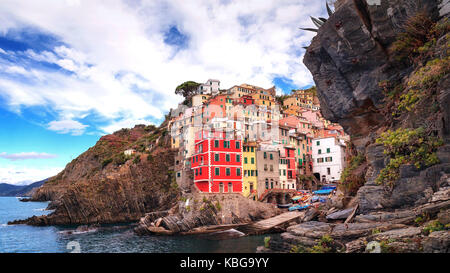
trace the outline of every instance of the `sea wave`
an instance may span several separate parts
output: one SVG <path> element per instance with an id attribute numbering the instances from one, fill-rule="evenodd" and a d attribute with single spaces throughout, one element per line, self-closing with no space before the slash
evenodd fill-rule
<path id="1" fill-rule="evenodd" d="M 46 211 L 46 208 L 39 208 L 37 209 L 33 209 L 33 211 Z"/>

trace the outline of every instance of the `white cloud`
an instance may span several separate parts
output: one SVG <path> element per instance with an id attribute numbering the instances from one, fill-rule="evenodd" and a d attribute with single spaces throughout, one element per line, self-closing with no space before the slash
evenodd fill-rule
<path id="1" fill-rule="evenodd" d="M 151 122 L 144 120 L 126 119 L 122 119 L 122 120 L 115 122 L 112 123 L 107 126 L 101 127 L 100 129 L 104 132 L 108 134 L 110 134 L 123 128 L 131 128 L 138 124 L 151 125 L 151 124 L 156 125 Z"/>
<path id="2" fill-rule="evenodd" d="M 90 126 L 86 125 L 74 120 L 59 120 L 57 121 L 52 121 L 49 123 L 47 128 L 50 130 L 55 131 L 62 134 L 66 134 L 69 133 L 73 135 L 79 135 L 83 134 L 86 128 Z"/>
<path id="3" fill-rule="evenodd" d="M 0 153 L 0 158 L 3 158 L 8 159 L 13 161 L 31 159 L 48 159 L 55 158 L 58 156 L 57 155 L 45 153 L 29 152 L 25 152 L 10 154 L 3 152 L 4 153 Z"/>
<path id="4" fill-rule="evenodd" d="M 64 168 L 32 168 L 13 166 L 9 166 L 5 167 L 0 167 L 0 183 L 5 183 L 19 185 L 24 185 L 43 180 L 50 177 L 57 175 Z"/>
<path id="5" fill-rule="evenodd" d="M 72 73 L 49 72 L 23 66 L 31 83 L 19 82 L 0 78 L 0 91 L 12 106 L 44 105 L 53 107 L 62 118 L 82 116 L 92 112 L 110 121 L 110 126 L 103 126 L 104 131 L 129 122 L 117 123 L 118 119 L 130 121 L 146 121 L 150 118 L 163 119 L 163 113 L 176 106 L 182 100 L 172 92 L 179 83 L 189 80 L 203 82 L 209 78 L 219 78 L 224 89 L 243 82 L 271 88 L 273 77 L 280 76 L 293 80 L 294 84 L 301 86 L 312 84 L 312 77 L 302 63 L 302 57 L 297 54 L 310 41 L 314 34 L 299 30 L 300 26 L 311 26 L 309 15 L 324 16 L 324 1 L 272 0 L 227 1 L 209 0 L 186 1 L 182 0 L 148 0 L 128 2 L 116 0 L 106 1 L 56 1 L 49 0 L 33 1 L 3 0 L 0 10 L 0 34 L 10 29 L 32 26 L 60 38 L 65 45 L 54 47 L 53 52 L 28 50 L 24 53 L 35 60 L 57 64 Z M 189 38 L 188 48 L 178 51 L 164 43 L 164 32 L 174 25 Z"/>

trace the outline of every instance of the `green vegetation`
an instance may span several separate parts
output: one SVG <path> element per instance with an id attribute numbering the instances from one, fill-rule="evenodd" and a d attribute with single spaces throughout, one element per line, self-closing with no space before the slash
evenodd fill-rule
<path id="1" fill-rule="evenodd" d="M 427 14 L 423 12 L 419 12 L 414 16 L 410 17 L 405 24 L 404 32 L 398 35 L 396 40 L 390 49 L 390 53 L 394 56 L 395 61 L 408 65 L 412 63 L 418 63 L 429 58 L 433 48 L 436 44 L 436 41 L 450 30 L 450 25 L 447 19 L 440 23 L 436 23 L 431 20 Z"/>
<path id="2" fill-rule="evenodd" d="M 136 164 L 140 163 L 141 162 L 141 158 L 140 155 L 136 155 L 134 159 L 133 158 L 133 163 Z"/>
<path id="3" fill-rule="evenodd" d="M 108 158 L 104 160 L 103 159 L 102 165 L 102 169 L 112 162 L 114 160 L 112 158 Z"/>
<path id="4" fill-rule="evenodd" d="M 271 237 L 265 237 L 264 240 L 264 246 L 265 248 L 269 248 L 270 244 Z"/>
<path id="5" fill-rule="evenodd" d="M 284 101 L 291 96 L 289 95 L 283 95 L 279 96 L 276 96 L 275 98 L 277 102 L 281 105 L 283 105 Z"/>
<path id="6" fill-rule="evenodd" d="M 365 157 L 361 154 L 357 155 L 350 158 L 349 163 L 344 169 L 341 176 L 340 183 L 341 188 L 346 194 L 351 195 L 355 195 L 358 190 L 365 182 L 364 175 L 356 175 L 352 173 L 365 162 Z"/>
<path id="7" fill-rule="evenodd" d="M 380 244 L 381 253 L 391 253 L 395 252 L 395 249 L 389 244 L 395 242 L 395 240 L 394 239 L 390 239 L 388 240 L 383 240 L 379 242 Z"/>
<path id="8" fill-rule="evenodd" d="M 394 182 L 399 178 L 399 169 L 402 164 L 413 164 L 418 170 L 424 166 L 427 167 L 439 163 L 438 159 L 435 152 L 437 148 L 443 144 L 442 140 L 429 136 L 424 129 L 421 127 L 417 129 L 406 129 L 400 128 L 395 131 L 388 130 L 388 131 L 381 134 L 381 137 L 376 140 L 376 143 L 383 144 L 385 148 L 384 153 L 385 154 L 390 156 L 390 160 L 386 167 L 382 169 L 376 180 L 377 184 L 387 185 L 392 187 Z"/>
<path id="9" fill-rule="evenodd" d="M 218 200 L 215 205 L 216 209 L 219 211 L 221 211 L 222 208 L 220 203 L 219 202 Z"/>
<path id="10" fill-rule="evenodd" d="M 412 111 L 416 106 L 422 99 L 426 98 L 428 99 L 433 90 L 441 79 L 444 76 L 450 72 L 450 56 L 443 59 L 437 58 L 433 60 L 427 62 L 425 66 L 422 67 L 413 74 L 407 83 L 408 91 L 400 96 L 399 101 L 397 108 L 397 112 Z"/>
<path id="11" fill-rule="evenodd" d="M 329 253 L 334 251 L 335 250 L 333 246 L 334 241 L 335 240 L 328 235 L 325 235 L 320 238 L 322 239 L 317 240 L 317 244 L 309 248 L 307 248 L 300 244 L 291 248 L 291 253 Z"/>
<path id="12" fill-rule="evenodd" d="M 429 234 L 436 231 L 444 230 L 445 228 L 445 226 L 437 220 L 430 222 L 429 224 L 424 227 L 423 231 L 425 234 Z"/>
<path id="13" fill-rule="evenodd" d="M 188 81 L 186 82 L 185 82 L 176 87 L 175 92 L 175 94 L 180 95 L 181 95 L 185 98 L 190 98 L 194 93 L 200 85 L 200 84 L 193 81 Z"/>
<path id="14" fill-rule="evenodd" d="M 372 235 L 378 234 L 382 232 L 379 228 L 374 228 L 372 231 Z"/>
<path id="15" fill-rule="evenodd" d="M 113 160 L 113 161 L 117 166 L 125 164 L 130 158 L 131 160 L 131 156 L 128 156 L 126 155 L 122 152 L 121 152 L 115 156 Z"/>

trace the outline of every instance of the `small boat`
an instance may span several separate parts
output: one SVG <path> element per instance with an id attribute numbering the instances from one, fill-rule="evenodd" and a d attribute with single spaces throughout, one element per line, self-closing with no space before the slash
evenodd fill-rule
<path id="1" fill-rule="evenodd" d="M 277 207 L 280 208 L 288 208 L 292 206 L 293 204 L 294 203 L 291 203 L 287 204 L 277 204 Z"/>
<path id="2" fill-rule="evenodd" d="M 302 198 L 304 197 L 302 196 L 295 196 L 291 199 L 294 201 L 297 201 Z"/>
<path id="3" fill-rule="evenodd" d="M 334 189 L 328 189 L 324 190 L 319 190 L 312 192 L 315 194 L 322 195 L 326 195 L 332 193 Z"/>
<path id="4" fill-rule="evenodd" d="M 311 205 L 308 204 L 306 205 L 302 205 L 304 206 L 299 205 L 293 206 L 289 208 L 289 211 L 292 211 L 299 210 L 299 211 L 307 208 Z"/>

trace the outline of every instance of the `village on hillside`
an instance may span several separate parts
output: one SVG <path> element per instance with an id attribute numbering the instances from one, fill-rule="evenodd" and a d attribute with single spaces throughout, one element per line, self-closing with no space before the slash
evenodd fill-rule
<path id="1" fill-rule="evenodd" d="M 251 199 L 273 203 L 287 203 L 291 200 L 277 200 L 268 193 L 294 193 L 316 191 L 326 186 L 335 189 L 346 163 L 346 143 L 350 140 L 341 126 L 324 119 L 320 111 L 320 104 L 314 87 L 304 90 L 292 90 L 291 95 L 277 96 L 275 87 L 267 89 L 247 84 L 236 85 L 228 89 L 221 89 L 219 80 L 209 79 L 206 83 L 198 85 L 177 108 L 171 110 L 168 128 L 171 135 L 171 146 L 179 151 L 175 161 L 175 174 L 177 183 L 182 190 L 190 189 L 193 183 L 198 191 L 205 193 L 239 193 Z"/>

